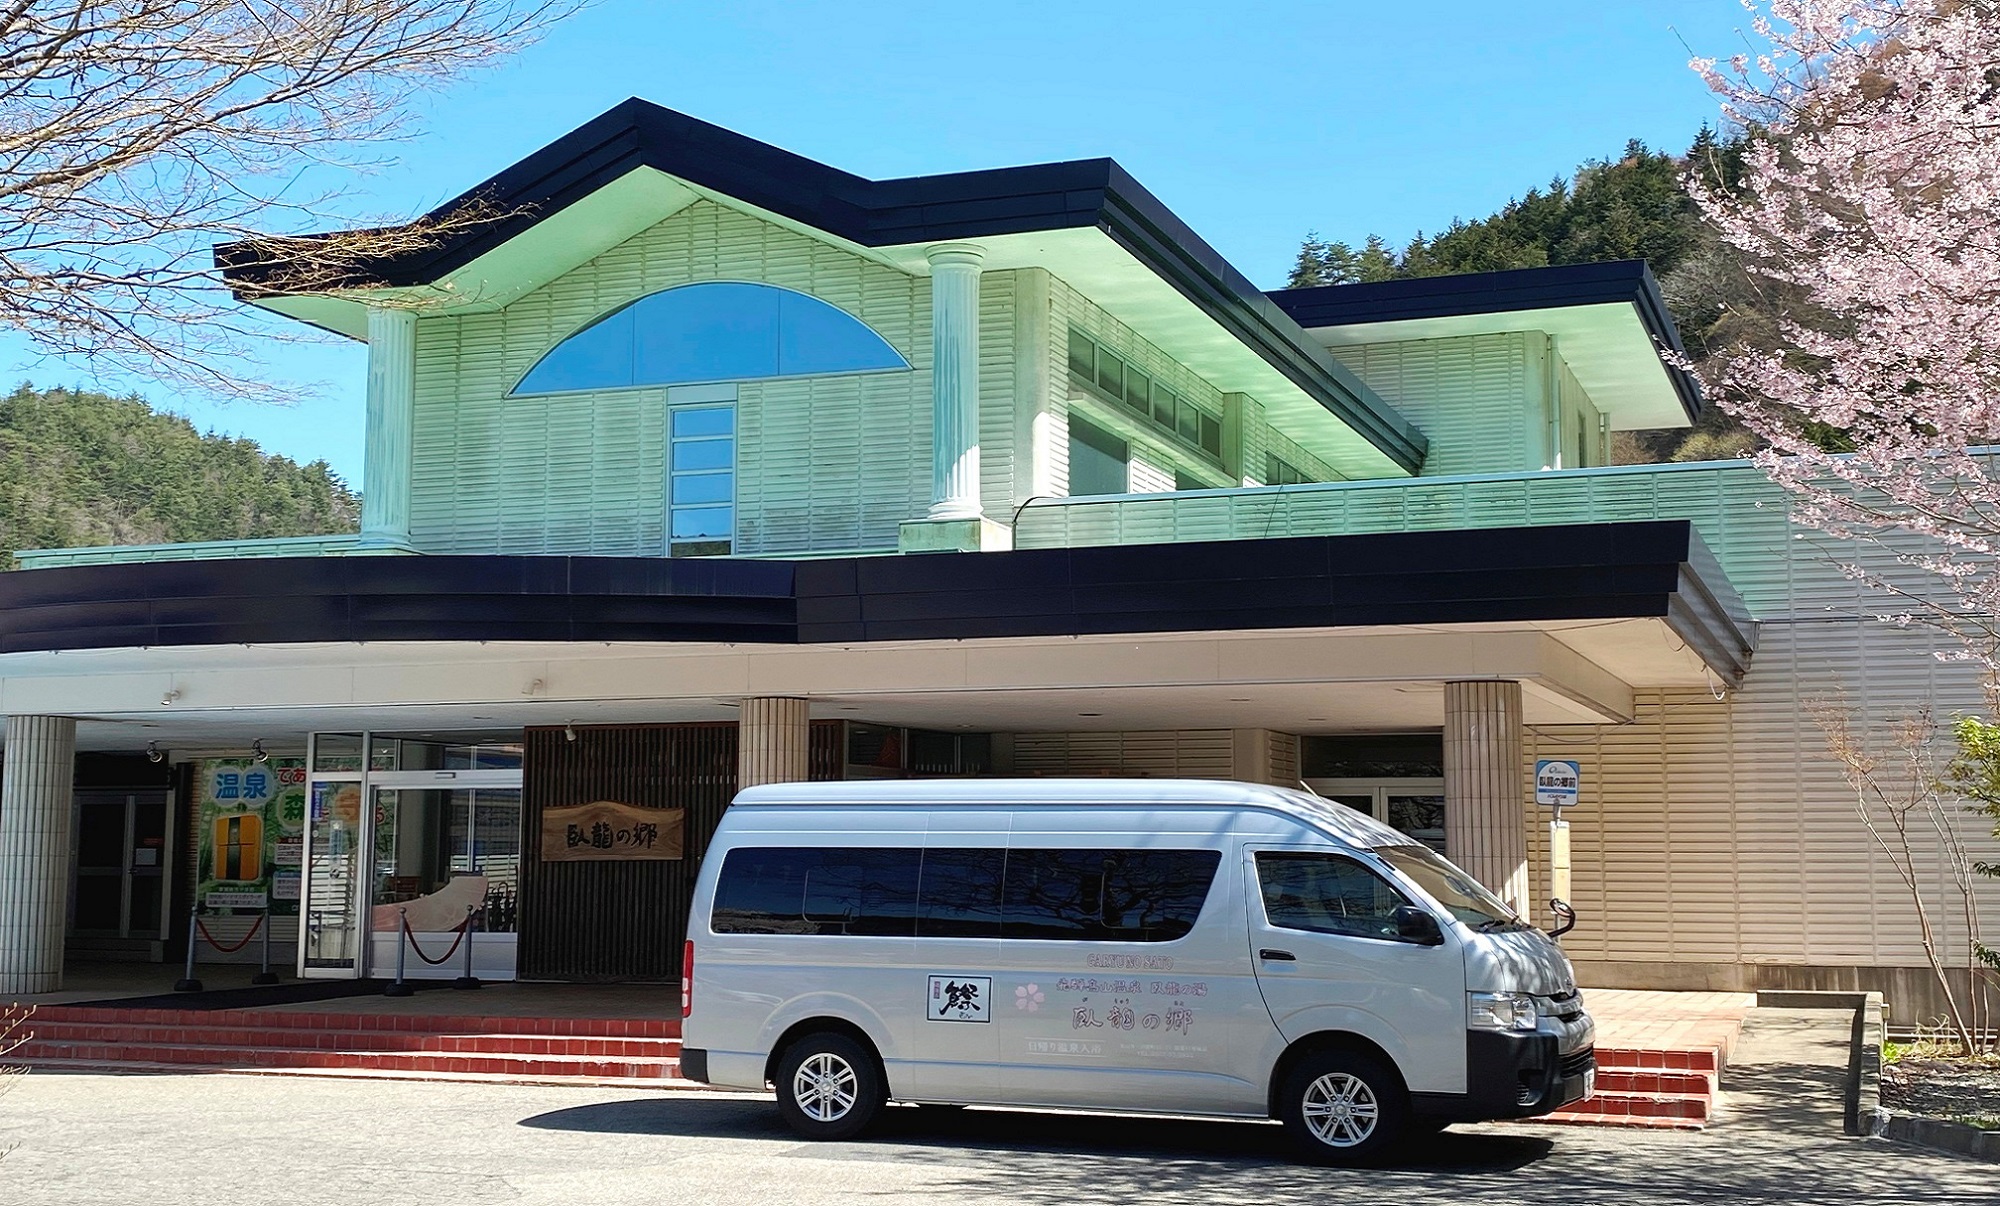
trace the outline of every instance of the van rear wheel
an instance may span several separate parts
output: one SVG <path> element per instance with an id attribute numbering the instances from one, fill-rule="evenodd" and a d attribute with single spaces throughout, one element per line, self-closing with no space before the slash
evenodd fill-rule
<path id="1" fill-rule="evenodd" d="M 856 1137 L 876 1119 L 887 1096 L 874 1054 L 858 1041 L 838 1032 L 819 1032 L 799 1038 L 788 1048 L 777 1070 L 776 1087 L 781 1115 L 796 1134 L 805 1139 L 838 1141 Z"/>
<path id="2" fill-rule="evenodd" d="M 1379 1060 L 1358 1052 L 1337 1051 L 1308 1054 L 1290 1071 L 1280 1096 L 1281 1118 L 1297 1146 L 1308 1158 L 1324 1163 L 1353 1163 L 1367 1160 L 1395 1141 L 1404 1129 L 1409 1115 L 1406 1095 L 1399 1078 Z"/>

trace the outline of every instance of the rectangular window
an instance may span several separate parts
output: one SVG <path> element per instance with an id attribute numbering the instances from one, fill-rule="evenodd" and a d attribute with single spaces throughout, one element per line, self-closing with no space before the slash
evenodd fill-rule
<path id="1" fill-rule="evenodd" d="M 676 557 L 727 556 L 733 547 L 736 448 L 733 404 L 673 407 L 669 412 L 668 487 L 668 555 Z"/>
<path id="2" fill-rule="evenodd" d="M 1275 454 L 1266 453 L 1265 485 L 1287 485 L 1305 483 L 1312 480 L 1301 471 Z"/>
<path id="3" fill-rule="evenodd" d="M 811 934 L 908 937 L 914 934 L 921 850 L 914 848 L 745 848 L 731 851 L 718 878 L 711 926 L 716 933 Z"/>
<path id="4" fill-rule="evenodd" d="M 1069 422 L 1069 495 L 1075 496 L 1129 493 L 1129 445 L 1123 440 L 1072 413 Z"/>
<path id="5" fill-rule="evenodd" d="M 1122 359 L 1107 349 L 1099 348 L 1097 356 L 1097 382 L 1100 390 L 1114 399 L 1124 400 L 1124 382 L 1125 364 Z"/>
<path id="6" fill-rule="evenodd" d="M 1147 375 L 1136 368 L 1128 365 L 1125 374 L 1125 389 L 1124 398 L 1129 409 L 1133 410 L 1142 418 L 1150 417 L 1151 381 Z"/>
<path id="7" fill-rule="evenodd" d="M 1221 854 L 1213 850 L 910 848 L 742 848 L 729 852 L 718 878 L 710 923 L 715 933 L 779 934 L 1158 942 L 1183 938 L 1197 921 L 1218 869 Z"/>
<path id="8" fill-rule="evenodd" d="M 1051 939 L 1146 942 L 1169 941 L 1186 935 L 1193 927 L 1209 891 L 1220 856 L 1211 850 L 1011 849 L 1007 858 L 1001 932 L 1002 939 Z"/>
<path id="9" fill-rule="evenodd" d="M 1095 355 L 1096 345 L 1085 335 L 1072 327 L 1069 332 L 1068 345 L 1069 365 L 1071 372 L 1087 380 L 1095 380 Z"/>
<path id="10" fill-rule="evenodd" d="M 941 849 L 924 850 L 919 891 L 917 931 L 919 937 L 998 938 L 1001 932 L 1001 901 L 1006 852 L 1003 848 Z"/>
<path id="11" fill-rule="evenodd" d="M 1277 928 L 1377 939 L 1400 940 L 1395 911 L 1410 902 L 1378 875 L 1348 858 L 1314 853 L 1258 852 L 1254 858 L 1268 923 Z"/>
<path id="12" fill-rule="evenodd" d="M 1100 344 L 1073 326 L 1068 330 L 1068 362 L 1073 381 L 1100 397 L 1123 404 L 1124 408 L 1219 464 L 1222 450 L 1222 420 L 1166 387 L 1116 353 Z"/>

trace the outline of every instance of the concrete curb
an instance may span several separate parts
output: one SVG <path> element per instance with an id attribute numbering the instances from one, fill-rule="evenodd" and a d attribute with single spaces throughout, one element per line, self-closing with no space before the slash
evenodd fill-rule
<path id="1" fill-rule="evenodd" d="M 2000 1164 L 2000 1131 L 1989 1131 L 1958 1122 L 1918 1116 L 1891 1115 L 1887 1117 L 1884 1134 L 1890 1139 Z"/>
<path id="2" fill-rule="evenodd" d="M 1882 993 L 1876 992 L 1770 990 L 1757 992 L 1758 1008 L 1851 1010 L 1853 1014 L 1848 1068 L 1843 1087 L 1843 1131 L 1852 1136 L 1879 1136 L 1885 1134 L 1891 1119 L 1881 1108 L 1879 1090 L 1882 1047 L 1886 1039 L 1886 1019 Z"/>

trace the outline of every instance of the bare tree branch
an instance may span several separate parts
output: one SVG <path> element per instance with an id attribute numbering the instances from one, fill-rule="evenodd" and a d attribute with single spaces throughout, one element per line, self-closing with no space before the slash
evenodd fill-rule
<path id="1" fill-rule="evenodd" d="M 12 0 L 0 4 L 0 327 L 20 332 L 45 354 L 85 356 L 110 368 L 226 396 L 271 396 L 275 385 L 248 369 L 254 327 L 221 284 L 211 251 L 217 243 L 241 243 L 285 267 L 266 287 L 294 294 L 354 285 L 363 265 L 422 249 L 502 215 L 479 201 L 413 222 L 374 218 L 345 233 L 304 239 L 312 227 L 358 224 L 335 211 L 352 187 L 344 177 L 379 163 L 384 143 L 407 135 L 414 100 L 531 42 L 588 0 Z M 303 181 L 331 178 L 336 182 L 311 192 Z"/>

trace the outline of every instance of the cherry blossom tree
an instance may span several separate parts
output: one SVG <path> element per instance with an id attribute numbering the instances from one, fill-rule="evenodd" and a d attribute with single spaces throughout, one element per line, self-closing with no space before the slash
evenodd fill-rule
<path id="1" fill-rule="evenodd" d="M 1729 357 L 1710 371 L 1709 390 L 1768 444 L 1758 462 L 1793 495 L 1795 518 L 1836 537 L 1886 542 L 1930 587 L 1895 586 L 1855 567 L 1849 572 L 1900 591 L 1899 619 L 1941 623 L 1993 678 L 2000 668 L 2000 459 L 1983 450 L 2000 442 L 2000 0 L 1773 0 L 1761 7 L 1748 1 L 1758 53 L 1693 63 L 1722 99 L 1727 117 L 1754 133 L 1737 192 L 1691 184 L 1706 215 L 1757 276 L 1802 302 L 1783 318 L 1780 350 Z"/>

